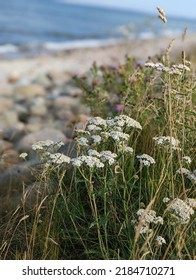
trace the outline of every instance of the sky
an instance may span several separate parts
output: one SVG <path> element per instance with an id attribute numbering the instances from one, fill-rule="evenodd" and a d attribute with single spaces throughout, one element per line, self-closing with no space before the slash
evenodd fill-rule
<path id="1" fill-rule="evenodd" d="M 161 6 L 165 11 L 168 16 L 177 16 L 196 19 L 196 0 L 142 0 L 60 0 L 63 2 L 77 3 L 84 4 L 97 5 L 113 7 L 118 8 L 132 9 L 134 10 L 148 12 L 154 14 L 156 9 L 156 6 Z"/>

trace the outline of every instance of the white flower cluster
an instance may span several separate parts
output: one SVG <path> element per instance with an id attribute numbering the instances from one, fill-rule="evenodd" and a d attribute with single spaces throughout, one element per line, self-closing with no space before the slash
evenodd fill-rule
<path id="1" fill-rule="evenodd" d="M 95 126 L 106 127 L 106 120 L 105 120 L 100 117 L 92 117 L 94 118 L 89 118 L 87 121 L 89 122 L 87 123 Z"/>
<path id="2" fill-rule="evenodd" d="M 32 149 L 36 151 L 37 150 L 44 150 L 48 148 L 49 147 L 54 145 L 54 142 L 51 140 L 48 140 L 44 141 L 39 141 L 32 145 Z"/>
<path id="3" fill-rule="evenodd" d="M 88 139 L 84 137 L 80 137 L 76 139 L 78 140 L 77 141 L 80 146 L 88 146 Z"/>
<path id="4" fill-rule="evenodd" d="M 190 157 L 189 156 L 185 156 L 181 158 L 188 164 L 190 164 L 192 161 Z"/>
<path id="5" fill-rule="evenodd" d="M 140 123 L 133 119 L 125 115 L 120 115 L 113 118 L 114 119 L 109 119 L 106 121 L 108 126 L 111 128 L 113 127 L 118 128 L 126 128 L 124 129 L 131 127 L 136 128 L 141 130 L 142 128 L 140 124 Z"/>
<path id="6" fill-rule="evenodd" d="M 176 139 L 172 137 L 168 136 L 160 136 L 158 137 L 153 137 L 153 141 L 154 139 L 156 143 L 161 146 L 165 146 L 169 147 L 171 145 L 173 150 L 180 150 L 179 145 L 180 144 L 179 140 Z"/>
<path id="7" fill-rule="evenodd" d="M 180 224 L 188 224 L 190 220 L 192 214 L 193 216 L 194 212 L 194 211 L 192 207 L 182 200 L 177 198 L 176 198 L 170 202 L 168 207 L 168 211 L 172 212 L 175 216 L 175 217 Z"/>
<path id="8" fill-rule="evenodd" d="M 149 233 L 151 232 L 150 225 L 151 223 L 158 224 L 163 224 L 163 218 L 160 216 L 156 216 L 156 212 L 153 210 L 139 209 L 137 213 L 138 219 L 138 226 L 136 228 L 137 231 L 138 227 L 140 228 L 140 233 Z M 141 229 L 140 227 L 140 223 L 142 224 Z"/>
<path id="9" fill-rule="evenodd" d="M 110 134 L 111 138 L 116 141 L 118 142 L 121 141 L 125 140 L 128 141 L 129 137 L 129 135 L 120 131 L 111 131 Z"/>
<path id="10" fill-rule="evenodd" d="M 109 151 L 101 151 L 100 153 L 95 150 L 90 149 L 90 150 L 87 151 L 87 152 L 89 156 L 93 156 L 99 158 L 101 161 L 105 163 L 106 161 L 107 163 L 108 161 L 109 165 L 113 165 L 115 163 L 115 159 L 117 156 L 117 154 L 113 153 L 112 152 L 108 150 Z"/>
<path id="11" fill-rule="evenodd" d="M 196 209 L 196 199 L 191 198 L 187 199 L 187 201 L 188 205 L 194 209 Z"/>
<path id="12" fill-rule="evenodd" d="M 166 197 L 164 197 L 163 200 L 164 203 L 168 203 L 170 200 L 170 198 Z"/>
<path id="13" fill-rule="evenodd" d="M 51 140 L 48 140 L 44 141 L 39 141 L 32 145 L 32 149 L 36 151 L 45 150 L 47 150 L 48 148 L 59 149 L 62 145 L 63 147 L 64 143 L 60 141 L 59 142 L 55 142 Z"/>
<path id="14" fill-rule="evenodd" d="M 101 159 L 103 162 L 107 162 L 110 164 L 108 165 L 113 165 L 115 163 L 115 159 L 117 156 L 117 154 L 113 153 L 110 151 L 103 151 L 101 152 L 100 153 Z"/>
<path id="15" fill-rule="evenodd" d="M 137 155 L 136 157 L 140 162 L 142 164 L 146 166 L 150 166 L 151 164 L 155 164 L 155 160 L 150 156 L 146 154 L 141 154 L 143 155 Z"/>
<path id="16" fill-rule="evenodd" d="M 104 167 L 104 165 L 100 160 L 99 158 L 92 156 L 79 156 L 79 157 L 71 159 L 71 161 L 72 165 L 78 167 L 82 166 L 83 163 L 87 165 L 88 167 L 93 168 L 93 167 L 102 168 Z"/>
<path id="17" fill-rule="evenodd" d="M 193 173 L 188 170 L 189 169 L 183 168 L 181 168 L 177 170 L 176 173 L 178 174 L 182 174 L 186 176 L 191 182 L 195 184 L 196 182 L 196 175 L 195 175 L 193 171 Z"/>
<path id="18" fill-rule="evenodd" d="M 107 146 L 110 145 L 111 147 L 111 143 L 115 143 L 115 145 L 118 149 L 119 152 L 126 153 L 133 153 L 133 148 L 129 147 L 128 144 L 130 137 L 129 133 L 131 128 L 142 129 L 140 123 L 129 117 L 125 115 L 121 115 L 105 120 L 100 117 L 89 118 L 87 121 L 86 130 L 76 130 L 77 135 L 76 140 L 79 145 L 86 148 L 82 150 L 85 151 L 86 155 L 79 156 L 71 161 L 74 166 L 81 166 L 83 162 L 88 166 L 92 167 L 93 166 L 99 167 L 99 168 L 104 166 L 105 162 L 109 162 L 109 165 L 113 165 L 117 156 L 118 155 L 108 150 L 104 151 L 99 151 L 101 147 L 99 144 L 102 143 Z"/>
<path id="19" fill-rule="evenodd" d="M 24 159 L 29 155 L 26 153 L 21 153 L 19 156 L 20 158 Z"/>
<path id="20" fill-rule="evenodd" d="M 172 76 L 172 74 L 177 75 L 181 75 L 182 73 L 182 71 L 190 71 L 190 68 L 187 66 L 183 64 L 176 65 L 172 65 L 171 67 L 166 66 L 161 63 L 158 63 L 149 62 L 145 63 L 145 66 L 156 70 L 159 71 L 171 74 Z"/>
<path id="21" fill-rule="evenodd" d="M 166 244 L 166 240 L 162 237 L 161 236 L 157 236 L 156 239 L 157 242 L 159 246 L 163 246 L 161 245 Z"/>
<path id="22" fill-rule="evenodd" d="M 50 154 L 49 157 L 48 163 L 54 164 L 58 164 L 58 165 L 62 164 L 67 163 L 69 164 L 71 160 L 70 157 L 67 156 L 63 154 L 59 153 L 53 153 L 55 154 Z"/>
<path id="23" fill-rule="evenodd" d="M 121 116 L 116 116 L 116 117 L 105 120 L 99 117 L 89 118 L 87 122 L 86 130 L 82 131 L 83 130 L 76 130 L 77 134 L 78 134 L 77 141 L 78 142 L 80 146 L 89 146 L 92 144 L 99 144 L 102 142 L 113 139 L 116 143 L 119 146 L 123 144 L 123 143 L 127 143 L 130 137 L 131 136 L 127 133 L 130 131 L 130 128 L 136 128 L 141 130 L 142 128 L 139 122 L 125 115 L 119 115 Z"/>
<path id="24" fill-rule="evenodd" d="M 121 146 L 120 149 L 122 152 L 129 153 L 133 153 L 133 148 L 128 146 L 123 147 L 125 146 Z"/>

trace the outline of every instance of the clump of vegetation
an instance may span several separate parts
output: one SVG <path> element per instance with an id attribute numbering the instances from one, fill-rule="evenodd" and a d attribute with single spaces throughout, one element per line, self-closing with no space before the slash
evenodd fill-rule
<path id="1" fill-rule="evenodd" d="M 195 194 L 196 172 L 194 168 L 194 140 L 195 128 L 194 121 L 195 117 L 193 96 L 195 92 L 194 74 L 191 70 L 191 65 L 182 52 L 182 63 L 177 64 L 170 59 L 170 45 L 164 55 L 151 58 L 144 64 L 140 63 L 130 57 L 126 57 L 125 63 L 116 68 L 108 66 L 98 66 L 94 64 L 87 76 L 74 78 L 83 91 L 83 102 L 89 107 L 92 117 L 88 119 L 84 129 L 77 130 L 75 140 L 77 148 L 77 155 L 71 159 L 58 151 L 62 143 L 55 143 L 51 141 L 35 143 L 32 148 L 39 155 L 42 171 L 37 176 L 37 195 L 34 201 L 34 207 L 27 208 L 28 193 L 24 192 L 22 201 L 8 222 L 1 231 L 2 240 L 1 249 L 1 258 L 18 259 L 149 259 L 153 260 L 172 259 L 194 259 L 195 255 L 193 243 L 195 238 L 194 223 L 196 203 Z M 20 155 L 25 158 L 27 154 Z"/>

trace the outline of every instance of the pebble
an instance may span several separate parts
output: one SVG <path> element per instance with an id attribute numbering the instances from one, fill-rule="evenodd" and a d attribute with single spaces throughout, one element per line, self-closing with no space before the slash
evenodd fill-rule
<path id="1" fill-rule="evenodd" d="M 52 140 L 52 141 L 56 142 L 60 141 L 64 142 L 66 141 L 66 137 L 65 136 L 60 130 L 49 128 L 45 128 L 38 131 L 33 132 L 25 136 L 18 142 L 17 147 L 20 150 L 27 151 L 31 150 L 32 145 L 37 142 L 40 141 Z"/>
<path id="2" fill-rule="evenodd" d="M 75 86 L 73 80 L 71 80 L 72 74 L 65 72 L 52 70 L 45 74 L 40 74 L 32 79 L 26 72 L 24 76 L 15 72 L 11 73 L 7 76 L 7 80 L 2 83 L 0 89 L 0 204 L 0 213 L 5 203 L 7 209 L 12 206 L 16 206 L 21 200 L 23 189 L 25 185 L 28 193 L 28 201 L 31 205 L 35 202 L 34 198 L 39 188 L 39 184 L 32 172 L 32 168 L 35 168 L 37 161 L 34 151 L 31 150 L 33 144 L 39 141 L 52 140 L 55 142 L 61 141 L 65 143 L 61 152 L 76 156 L 76 147 L 74 142 L 72 141 L 74 132 L 74 124 L 85 121 L 89 116 L 85 115 L 86 110 L 79 100 L 83 92 Z M 28 152 L 28 157 L 25 163 L 19 156 L 21 152 Z M 6 202 L 1 198 L 5 195 L 11 199 Z"/>
<path id="3" fill-rule="evenodd" d="M 23 98 L 34 98 L 36 96 L 43 96 L 45 95 L 45 91 L 43 86 L 36 84 L 28 84 L 30 85 L 25 85 L 16 87 L 14 91 L 15 95 L 16 95 Z"/>

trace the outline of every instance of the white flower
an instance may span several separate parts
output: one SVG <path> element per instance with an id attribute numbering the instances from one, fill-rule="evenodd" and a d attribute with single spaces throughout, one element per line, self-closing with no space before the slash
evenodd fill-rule
<path id="1" fill-rule="evenodd" d="M 64 144 L 62 141 L 60 141 L 55 143 L 55 147 L 59 148 L 65 145 Z"/>
<path id="2" fill-rule="evenodd" d="M 102 139 L 99 135 L 92 135 L 91 138 L 93 139 L 94 143 L 99 143 L 103 140 Z"/>
<path id="3" fill-rule="evenodd" d="M 163 200 L 164 203 L 166 203 L 170 201 L 170 198 L 166 197 L 164 197 Z"/>
<path id="4" fill-rule="evenodd" d="M 140 229 L 140 233 L 149 233 L 153 230 L 149 229 L 151 223 L 158 224 L 158 223 L 163 224 L 163 218 L 159 216 L 157 218 L 156 213 L 154 210 L 139 209 L 137 212 L 138 220 L 138 227 L 137 225 L 136 230 Z M 140 228 L 140 224 L 142 225 Z"/>
<path id="5" fill-rule="evenodd" d="M 172 137 L 168 136 L 160 136 L 158 137 L 153 137 L 153 141 L 154 139 L 158 145 L 169 146 L 171 145 L 173 150 L 181 149 L 179 147 L 179 142 L 180 144 L 179 140 L 176 139 Z"/>
<path id="6" fill-rule="evenodd" d="M 120 127 L 122 128 L 125 127 L 125 129 L 131 127 L 141 129 L 143 128 L 141 127 L 140 123 L 133 119 L 125 115 L 120 115 L 118 116 L 117 116 L 112 119 L 107 120 L 107 123 L 110 128 L 115 127 L 117 128 Z"/>
<path id="7" fill-rule="evenodd" d="M 172 200 L 169 205 L 168 207 L 168 211 L 173 212 L 176 216 L 176 217 L 181 224 L 188 224 L 190 220 L 192 214 L 193 216 L 194 212 L 194 211 L 187 203 L 180 199 L 176 198 L 177 199 Z"/>
<path id="8" fill-rule="evenodd" d="M 190 164 L 191 162 L 191 158 L 189 156 L 185 156 L 181 158 L 187 163 Z"/>
<path id="9" fill-rule="evenodd" d="M 122 146 L 119 147 L 120 151 L 122 152 L 129 153 L 133 153 L 133 148 L 131 147 L 122 145 Z"/>
<path id="10" fill-rule="evenodd" d="M 188 205 L 192 207 L 194 209 L 196 209 L 196 199 L 189 198 L 187 201 Z"/>
<path id="11" fill-rule="evenodd" d="M 20 158 L 24 159 L 29 155 L 26 153 L 21 153 L 19 156 Z"/>
<path id="12" fill-rule="evenodd" d="M 186 176 L 192 183 L 196 183 L 196 175 L 195 174 L 190 172 L 189 170 L 185 168 L 180 168 L 182 169 L 179 169 L 175 172 L 178 174 L 182 174 Z"/>
<path id="13" fill-rule="evenodd" d="M 101 160 L 97 158 L 92 156 L 80 156 L 71 160 L 73 166 L 75 166 L 79 167 L 84 163 L 89 167 L 95 167 L 100 168 L 104 167 L 104 164 L 100 161 Z"/>
<path id="14" fill-rule="evenodd" d="M 71 159 L 71 162 L 73 166 L 80 167 L 81 166 L 83 162 L 80 158 L 79 156 L 79 158 L 75 158 Z"/>
<path id="15" fill-rule="evenodd" d="M 140 163 L 145 165 L 146 166 L 150 166 L 151 164 L 155 164 L 155 160 L 150 156 L 146 154 L 141 154 L 143 155 L 138 155 L 136 156 L 140 162 Z"/>
<path id="16" fill-rule="evenodd" d="M 110 151 L 102 151 L 101 153 L 100 151 L 101 159 L 103 162 L 104 162 L 108 161 L 109 165 L 113 165 L 115 163 L 115 159 L 117 156 L 117 154 L 113 153 Z"/>
<path id="17" fill-rule="evenodd" d="M 50 154 L 50 157 L 48 162 L 51 163 L 57 164 L 70 163 L 71 160 L 70 157 L 67 156 L 63 154 L 59 153 L 54 153 L 56 154 Z"/>
<path id="18" fill-rule="evenodd" d="M 156 239 L 157 242 L 159 246 L 164 245 L 162 244 L 166 244 L 166 240 L 162 237 L 161 236 L 157 236 Z"/>
<path id="19" fill-rule="evenodd" d="M 39 141 L 32 145 L 32 149 L 35 150 L 42 150 L 54 145 L 54 142 L 51 140 L 47 140 L 45 141 Z"/>
<path id="20" fill-rule="evenodd" d="M 102 128 L 96 125 L 92 124 L 87 126 L 87 130 L 92 131 L 101 131 L 102 129 Z"/>
<path id="21" fill-rule="evenodd" d="M 88 146 L 88 139 L 84 137 L 79 137 L 81 138 L 77 138 L 77 141 L 80 146 Z"/>
<path id="22" fill-rule="evenodd" d="M 100 153 L 95 150 L 91 149 L 89 149 L 87 153 L 88 153 L 89 156 L 94 156 L 100 158 L 101 157 Z"/>
<path id="23" fill-rule="evenodd" d="M 124 140 L 128 141 L 129 137 L 129 135 L 125 133 L 118 131 L 111 131 L 110 134 L 111 138 L 112 138 L 117 141 Z"/>
<path id="24" fill-rule="evenodd" d="M 95 118 L 90 118 L 87 120 L 89 124 L 92 124 L 98 126 L 102 126 L 106 127 L 107 125 L 106 124 L 106 120 L 105 120 L 100 117 L 93 117 Z"/>
<path id="25" fill-rule="evenodd" d="M 187 66 L 183 64 L 179 64 L 177 65 L 172 65 L 172 68 L 176 69 L 174 68 L 176 68 L 180 70 L 190 71 L 190 68 Z"/>

